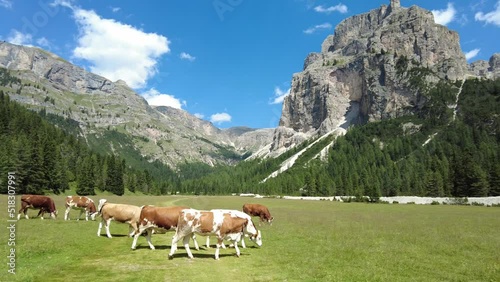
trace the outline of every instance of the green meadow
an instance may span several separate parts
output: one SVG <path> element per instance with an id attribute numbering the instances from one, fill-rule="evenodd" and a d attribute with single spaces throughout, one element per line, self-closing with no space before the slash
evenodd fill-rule
<path id="1" fill-rule="evenodd" d="M 244 198 L 240 197 L 136 196 L 105 196 L 109 202 L 142 205 L 149 204 L 161 206 L 174 205 L 186 205 L 199 209 L 225 208 L 239 210 L 244 203 L 255 202 L 268 206 L 275 219 L 272 226 L 262 224 L 263 245 L 260 249 L 247 239 L 247 249 L 241 249 L 241 257 L 236 257 L 233 248 L 221 249 L 219 261 L 214 260 L 214 238 L 210 250 L 204 247 L 205 237 L 197 237 L 201 251 L 191 250 L 196 258 L 189 260 L 181 244 L 172 261 L 167 259 L 173 233 L 153 235 L 152 239 L 157 250 L 150 250 L 144 237 L 139 237 L 137 250 L 130 250 L 132 238 L 127 237 L 128 225 L 112 222 L 110 228 L 113 239 L 108 239 L 103 228 L 101 238 L 96 235 L 100 216 L 96 221 L 74 220 L 79 212 L 71 211 L 71 221 L 64 221 L 64 196 L 52 196 L 60 213 L 57 220 L 22 219 L 16 223 L 15 237 L 16 263 L 16 275 L 8 273 L 9 231 L 4 226 L 0 240 L 3 247 L 1 281 L 500 281 L 500 208 L 475 206 L 374 204 Z M 7 196 L 1 195 L 1 214 L 7 227 Z M 36 217 L 37 211 L 29 210 L 29 216 Z M 95 203 L 103 196 L 93 196 Z"/>

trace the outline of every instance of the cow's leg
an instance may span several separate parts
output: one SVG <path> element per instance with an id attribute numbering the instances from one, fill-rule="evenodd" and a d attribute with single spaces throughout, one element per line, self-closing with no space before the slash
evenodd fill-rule
<path id="1" fill-rule="evenodd" d="M 147 231 L 146 238 L 148 243 L 151 250 L 155 250 L 154 244 L 153 246 L 151 239 L 152 231 L 152 230 L 153 229 L 149 228 L 145 231 Z M 137 232 L 140 234 L 143 232 Z"/>
<path id="2" fill-rule="evenodd" d="M 85 210 L 85 220 L 88 221 L 89 213 L 89 212 L 86 208 Z"/>
<path id="3" fill-rule="evenodd" d="M 135 233 L 139 230 L 138 225 L 138 223 L 130 223 L 129 228 L 129 237 L 133 237 Z"/>
<path id="4" fill-rule="evenodd" d="M 240 238 L 241 242 L 241 246 L 242 248 L 246 248 L 246 245 L 244 240 L 245 236 L 244 233 L 241 233 Z"/>
<path id="5" fill-rule="evenodd" d="M 70 220 L 69 217 L 69 213 L 71 209 L 72 208 L 68 206 L 66 209 L 64 217 L 64 220 Z"/>
<path id="6" fill-rule="evenodd" d="M 103 223 L 105 220 L 103 217 L 101 221 L 99 224 L 98 230 L 97 232 L 97 236 L 101 236 L 101 231 Z"/>
<path id="7" fill-rule="evenodd" d="M 110 233 L 109 228 L 111 220 L 111 218 L 110 218 L 105 221 L 105 225 L 106 233 L 108 238 L 112 238 L 112 237 Z"/>
<path id="8" fill-rule="evenodd" d="M 194 258 L 190 250 L 189 245 L 189 239 L 192 237 L 190 236 L 184 236 L 183 241 L 184 246 L 189 258 L 192 259 Z"/>
<path id="9" fill-rule="evenodd" d="M 133 226 L 129 225 L 129 237 L 133 237 L 136 232 L 136 230 Z"/>
<path id="10" fill-rule="evenodd" d="M 206 238 L 206 247 L 209 248 L 210 248 L 210 238 L 208 235 Z"/>
<path id="11" fill-rule="evenodd" d="M 168 255 L 170 260 L 171 259 L 173 258 L 173 254 L 176 252 L 177 248 L 177 244 L 178 242 L 182 237 L 181 238 L 177 232 L 176 233 L 172 238 L 171 249 L 169 255 Z"/>
<path id="12" fill-rule="evenodd" d="M 197 241 L 196 238 L 195 234 L 193 233 L 191 237 L 193 241 L 195 248 L 195 249 L 199 251 L 200 249 Z"/>
<path id="13" fill-rule="evenodd" d="M 22 202 L 21 205 L 22 206 L 20 210 L 19 211 L 17 219 L 19 220 L 21 216 L 21 213 L 24 213 L 26 219 L 30 219 L 29 218 L 27 215 L 27 206 L 25 202 Z"/>
<path id="14" fill-rule="evenodd" d="M 217 239 L 216 249 L 215 254 L 215 259 L 218 260 L 219 260 L 219 254 L 220 248 L 223 243 L 223 239 L 222 238 L 218 236 Z"/>
<path id="15" fill-rule="evenodd" d="M 44 215 L 45 211 L 42 207 L 38 213 L 37 217 L 41 215 L 41 219 L 43 220 L 44 219 Z"/>
<path id="16" fill-rule="evenodd" d="M 138 238 L 141 234 L 141 232 L 136 232 L 134 235 L 133 243 L 132 244 L 131 249 L 135 250 L 136 248 L 136 246 Z"/>
<path id="17" fill-rule="evenodd" d="M 240 251 L 238 247 L 238 243 L 237 241 L 239 240 L 235 239 L 237 240 L 233 240 L 234 248 L 235 248 L 237 257 L 240 257 Z"/>

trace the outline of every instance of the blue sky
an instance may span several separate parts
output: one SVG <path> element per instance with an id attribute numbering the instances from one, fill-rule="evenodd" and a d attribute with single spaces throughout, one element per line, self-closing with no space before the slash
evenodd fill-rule
<path id="1" fill-rule="evenodd" d="M 255 128 L 272 128 L 278 125 L 284 96 L 288 93 L 293 73 L 300 72 L 307 53 L 320 51 L 321 44 L 328 34 L 332 34 L 336 25 L 345 18 L 371 10 L 389 2 L 380 0 L 361 1 L 355 0 L 334 1 L 330 0 L 217 0 L 120 1 L 116 0 L 0 0 L 0 39 L 17 44 L 37 46 L 50 51 L 78 65 L 114 81 L 121 78 L 138 93 L 144 96 L 150 104 L 167 105 L 185 110 L 222 128 L 234 126 L 247 126 Z M 460 33 L 461 47 L 470 62 L 480 59 L 488 60 L 493 53 L 500 52 L 500 0 L 411 1 L 401 0 L 402 7 L 417 5 L 433 11 L 436 21 Z"/>

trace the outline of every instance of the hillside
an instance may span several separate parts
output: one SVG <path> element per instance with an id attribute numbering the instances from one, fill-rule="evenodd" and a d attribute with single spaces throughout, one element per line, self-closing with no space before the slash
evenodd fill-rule
<path id="1" fill-rule="evenodd" d="M 112 82 L 105 78 L 86 71 L 45 50 L 31 47 L 13 45 L 6 42 L 0 42 L 0 68 L 8 70 L 9 74 L 20 79 L 19 83 L 0 84 L 1 89 L 12 99 L 36 111 L 42 110 L 73 121 L 78 125 L 78 131 L 91 147 L 104 152 L 116 152 L 128 159 L 141 156 L 150 161 L 158 160 L 172 167 L 185 162 L 203 162 L 211 165 L 222 164 L 234 164 L 261 147 L 261 143 L 270 143 L 271 130 L 261 130 L 253 135 L 251 131 L 243 134 L 227 134 L 210 123 L 199 119 L 182 110 L 165 107 L 150 107 L 144 99 L 121 81 Z"/>

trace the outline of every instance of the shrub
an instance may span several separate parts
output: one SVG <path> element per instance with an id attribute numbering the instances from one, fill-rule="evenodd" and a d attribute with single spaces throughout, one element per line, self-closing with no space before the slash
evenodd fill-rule
<path id="1" fill-rule="evenodd" d="M 468 205 L 468 198 L 466 197 L 463 198 L 459 197 L 454 197 L 456 198 L 451 198 L 449 199 L 449 203 L 452 205 Z"/>

